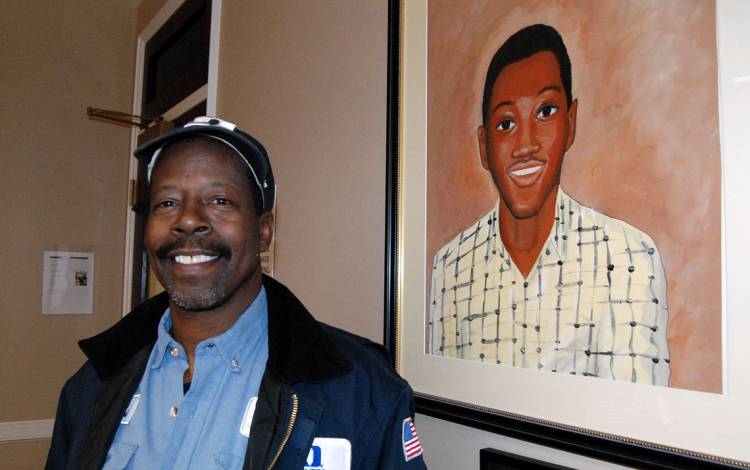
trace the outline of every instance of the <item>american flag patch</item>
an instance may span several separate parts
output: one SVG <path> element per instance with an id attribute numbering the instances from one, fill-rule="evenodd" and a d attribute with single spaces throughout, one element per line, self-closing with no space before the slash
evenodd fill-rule
<path id="1" fill-rule="evenodd" d="M 409 461 L 421 455 L 422 453 L 422 448 L 412 418 L 408 417 L 403 420 L 402 427 L 402 442 L 405 461 Z"/>

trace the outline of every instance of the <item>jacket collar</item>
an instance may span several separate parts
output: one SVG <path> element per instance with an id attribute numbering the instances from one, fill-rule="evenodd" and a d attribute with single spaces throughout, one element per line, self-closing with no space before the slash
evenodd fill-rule
<path id="1" fill-rule="evenodd" d="M 336 349 L 332 341 L 317 322 L 302 304 L 287 288 L 277 281 L 264 275 L 263 282 L 268 296 L 269 372 L 284 382 L 291 384 L 300 382 L 319 383 L 345 374 L 350 371 L 352 366 Z M 97 335 L 79 342 L 80 347 L 91 363 L 101 379 L 109 377 L 125 366 L 131 357 L 144 348 L 152 346 L 156 339 L 159 320 L 168 306 L 168 296 L 163 292 L 141 304 L 112 327 Z"/>

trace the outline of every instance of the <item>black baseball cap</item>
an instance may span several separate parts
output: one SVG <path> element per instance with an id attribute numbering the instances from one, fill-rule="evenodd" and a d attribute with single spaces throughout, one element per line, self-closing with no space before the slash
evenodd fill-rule
<path id="1" fill-rule="evenodd" d="M 268 155 L 262 144 L 252 136 L 238 129 L 235 124 L 215 117 L 201 116 L 165 134 L 145 143 L 134 151 L 134 156 L 148 165 L 148 179 L 150 183 L 153 168 L 162 149 L 166 144 L 192 136 L 206 136 L 220 141 L 235 151 L 246 164 L 256 184 L 262 199 L 260 203 L 263 213 L 272 210 L 275 203 L 276 193 L 276 187 Z"/>

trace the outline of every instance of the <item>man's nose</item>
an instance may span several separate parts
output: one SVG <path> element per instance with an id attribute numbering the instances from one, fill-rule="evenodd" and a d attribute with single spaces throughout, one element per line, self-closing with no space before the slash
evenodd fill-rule
<path id="1" fill-rule="evenodd" d="M 171 227 L 172 232 L 177 235 L 204 235 L 210 233 L 211 226 L 207 219 L 203 205 L 199 203 L 190 202 L 182 205 L 178 214 Z"/>
<path id="2" fill-rule="evenodd" d="M 526 158 L 538 152 L 541 148 L 536 136 L 536 132 L 533 124 L 531 125 L 521 125 L 519 131 L 521 131 L 516 142 L 516 145 L 512 153 L 512 158 Z"/>

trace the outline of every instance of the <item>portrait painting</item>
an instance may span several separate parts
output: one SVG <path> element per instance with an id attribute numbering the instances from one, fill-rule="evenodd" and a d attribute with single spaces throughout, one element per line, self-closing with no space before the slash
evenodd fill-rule
<path id="1" fill-rule="evenodd" d="M 550 2 L 542 0 L 464 1 L 428 0 L 427 9 L 425 353 L 439 358 L 487 363 L 487 367 L 515 367 L 578 376 L 582 380 L 610 380 L 721 394 L 723 385 L 722 302 L 722 172 L 719 120 L 715 1 L 703 0 Z"/>

